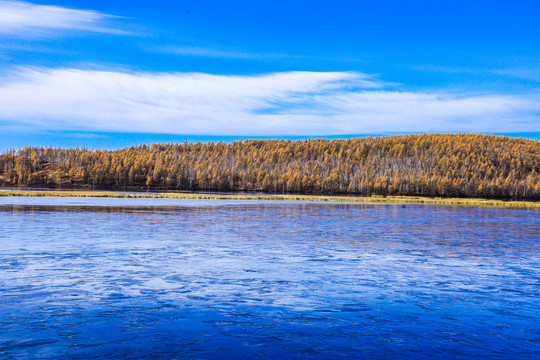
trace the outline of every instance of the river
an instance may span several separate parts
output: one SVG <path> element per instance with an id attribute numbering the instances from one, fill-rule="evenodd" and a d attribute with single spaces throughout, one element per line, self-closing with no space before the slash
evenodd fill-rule
<path id="1" fill-rule="evenodd" d="M 258 201 L 80 198 L 0 198 L 0 359 L 90 359 L 227 359 L 337 359 L 341 358 L 388 359 L 537 359 L 540 351 L 540 211 L 528 209 L 500 209 L 394 204 L 359 204 Z"/>

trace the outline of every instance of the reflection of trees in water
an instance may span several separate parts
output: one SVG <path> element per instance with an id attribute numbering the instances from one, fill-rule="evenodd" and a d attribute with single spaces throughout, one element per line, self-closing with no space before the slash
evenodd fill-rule
<path id="1" fill-rule="evenodd" d="M 180 215 L 187 213 L 193 213 L 218 214 L 224 212 L 241 212 L 250 216 L 255 216 L 266 211 L 270 208 L 279 209 L 282 216 L 287 217 L 294 214 L 300 214 L 305 215 L 306 210 L 315 215 L 319 213 L 327 212 L 328 208 L 341 209 L 347 209 L 351 208 L 360 209 L 368 209 L 378 207 L 388 207 L 388 205 L 372 204 L 333 204 L 329 203 L 321 204 L 263 204 L 259 203 L 241 204 L 218 204 L 223 200 L 215 200 L 214 204 L 210 206 L 199 206 L 195 205 L 191 206 L 154 206 L 150 205 L 138 206 L 71 205 L 47 205 L 25 204 L 16 204 L 0 205 L 0 211 L 7 212 L 22 212 L 26 213 L 41 212 L 56 212 L 79 213 L 89 212 L 106 213 L 125 213 L 130 214 L 153 213 L 165 215 Z"/>

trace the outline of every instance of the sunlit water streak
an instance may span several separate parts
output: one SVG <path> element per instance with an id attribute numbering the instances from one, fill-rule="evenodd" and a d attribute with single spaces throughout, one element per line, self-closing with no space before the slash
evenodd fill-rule
<path id="1" fill-rule="evenodd" d="M 61 198 L 0 198 L 0 358 L 14 359 L 37 358 L 183 358 L 192 359 L 253 358 L 400 358 L 421 359 L 444 358 L 536 359 L 540 353 L 540 211 L 521 209 L 492 209 L 382 204 L 323 204 L 317 203 L 151 199 Z"/>

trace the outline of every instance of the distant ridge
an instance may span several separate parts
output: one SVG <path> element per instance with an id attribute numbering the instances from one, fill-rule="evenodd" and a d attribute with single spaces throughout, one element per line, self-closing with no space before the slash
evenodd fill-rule
<path id="1" fill-rule="evenodd" d="M 30 147 L 0 155 L 0 185 L 10 185 L 118 189 L 212 191 L 255 191 L 273 193 L 333 194 L 457 197 L 471 197 L 540 200 L 540 142 L 492 135 L 456 134 L 425 134 L 359 138 L 340 140 L 315 139 L 305 140 L 250 140 L 233 142 L 228 144 L 221 142 L 145 145 L 118 150 L 57 149 Z"/>

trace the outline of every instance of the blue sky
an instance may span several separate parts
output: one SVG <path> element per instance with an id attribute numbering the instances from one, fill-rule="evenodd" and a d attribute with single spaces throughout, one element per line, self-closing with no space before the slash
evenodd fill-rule
<path id="1" fill-rule="evenodd" d="M 540 2 L 536 1 L 110 1 L 0 1 L 0 150 L 27 145 L 114 148 L 157 141 L 210 140 L 248 138 L 275 138 L 338 137 L 430 132 L 476 132 L 540 138 Z"/>

